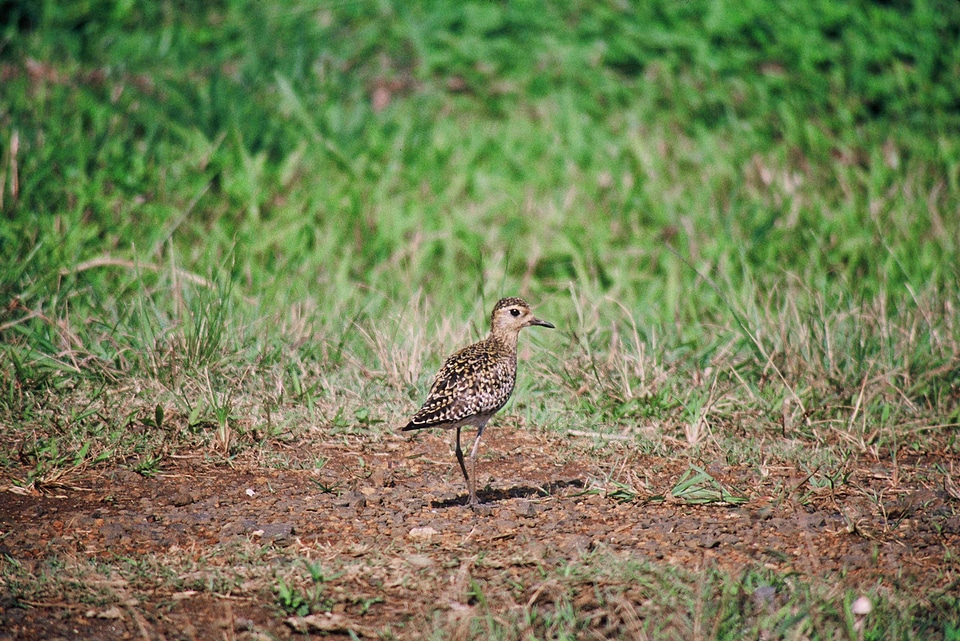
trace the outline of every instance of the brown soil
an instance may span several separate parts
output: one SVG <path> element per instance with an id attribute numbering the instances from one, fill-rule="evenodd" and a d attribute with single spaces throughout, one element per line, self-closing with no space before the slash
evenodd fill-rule
<path id="1" fill-rule="evenodd" d="M 883 584 L 917 593 L 946 588 L 958 569 L 956 551 L 960 549 L 960 506 L 927 458 L 890 464 L 867 459 L 846 465 L 847 478 L 831 489 L 793 468 L 734 468 L 707 462 L 704 467 L 721 483 L 749 500 L 742 506 L 688 505 L 668 495 L 690 462 L 635 455 L 624 443 L 605 446 L 602 460 L 569 439 L 504 426 L 486 434 L 479 466 L 482 507 L 477 512 L 464 507 L 465 487 L 451 453 L 450 434 L 388 435 L 377 442 L 351 435 L 309 445 L 309 455 L 329 458 L 321 470 L 271 469 L 254 462 L 204 463 L 205 456 L 171 460 L 153 479 L 118 468 L 88 470 L 64 487 L 30 495 L 0 492 L 0 561 L 39 571 L 53 557 L 68 566 L 93 562 L 116 564 L 123 559 L 150 559 L 175 575 L 138 580 L 90 576 L 98 598 L 90 600 L 90 588 L 66 589 L 31 600 L 0 582 L 0 639 L 163 639 L 282 638 L 299 636 L 278 605 L 276 577 L 301 577 L 301 587 L 310 585 L 302 559 L 314 559 L 330 570 L 323 586 L 323 614 L 298 623 L 335 634 L 375 636 L 386 630 L 398 638 L 420 638 L 426 629 L 472 608 L 471 583 L 512 580 L 519 604 L 536 602 L 539 572 L 598 550 L 690 569 L 713 567 L 738 575 L 749 566 L 857 588 Z M 608 479 L 631 482 L 642 491 L 637 500 L 624 502 Z M 944 456 L 935 461 L 948 469 L 956 462 Z M 232 582 L 214 583 L 215 576 L 233 577 Z"/>

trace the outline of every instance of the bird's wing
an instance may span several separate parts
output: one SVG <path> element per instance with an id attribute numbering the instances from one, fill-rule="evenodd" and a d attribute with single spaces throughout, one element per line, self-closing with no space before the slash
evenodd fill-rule
<path id="1" fill-rule="evenodd" d="M 482 345 L 478 343 L 469 346 L 446 359 L 436 377 L 426 400 L 421 408 L 411 419 L 405 430 L 454 424 L 472 416 L 493 414 L 504 405 L 512 393 L 515 381 L 515 362 L 510 357 L 499 355 L 491 358 Z"/>

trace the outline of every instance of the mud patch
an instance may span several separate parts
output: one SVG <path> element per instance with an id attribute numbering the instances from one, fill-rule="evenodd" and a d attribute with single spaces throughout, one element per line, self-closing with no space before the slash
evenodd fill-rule
<path id="1" fill-rule="evenodd" d="M 743 505 L 690 505 L 669 494 L 690 462 L 638 456 L 618 444 L 617 469 L 636 484 L 633 500 L 606 480 L 615 476 L 606 461 L 579 451 L 558 436 L 504 429 L 491 432 L 478 467 L 483 505 L 478 511 L 465 508 L 466 491 L 445 433 L 425 433 L 414 439 L 390 435 L 376 443 L 350 436 L 307 445 L 309 456 L 327 459 L 319 470 L 267 469 L 253 459 L 226 464 L 206 462 L 204 456 L 173 460 L 153 479 L 122 469 L 97 469 L 72 480 L 71 487 L 30 494 L 0 493 L 0 552 L 8 575 L 12 563 L 22 572 L 48 571 L 51 558 L 66 567 L 91 567 L 151 560 L 136 582 L 94 575 L 83 589 L 53 588 L 32 598 L 6 582 L 0 602 L 1 638 L 260 638 L 322 633 L 417 638 L 440 617 L 454 617 L 476 605 L 476 582 L 500 586 L 519 603 L 534 603 L 544 588 L 537 575 L 599 551 L 620 558 L 693 569 L 710 567 L 736 575 L 749 566 L 852 587 L 884 585 L 917 591 L 947 588 L 956 572 L 960 530 L 957 503 L 931 473 L 930 460 L 901 461 L 895 471 L 873 461 L 850 464 L 843 486 L 826 488 L 790 467 L 761 470 L 705 464 L 713 478 L 748 499 Z M 277 593 L 281 583 L 315 599 L 300 610 Z M 325 575 L 311 583 L 306 569 L 312 562 Z M 312 611 L 327 618 L 303 619 Z"/>

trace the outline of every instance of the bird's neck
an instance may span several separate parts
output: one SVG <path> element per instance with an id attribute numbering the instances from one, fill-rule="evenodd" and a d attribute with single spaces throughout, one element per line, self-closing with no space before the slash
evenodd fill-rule
<path id="1" fill-rule="evenodd" d="M 497 345 L 506 351 L 516 353 L 518 340 L 518 332 L 508 331 L 498 331 L 494 328 L 486 340 Z"/>

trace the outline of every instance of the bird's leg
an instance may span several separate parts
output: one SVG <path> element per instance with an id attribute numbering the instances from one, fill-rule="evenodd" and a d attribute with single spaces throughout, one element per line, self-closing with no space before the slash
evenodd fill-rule
<path id="1" fill-rule="evenodd" d="M 456 427 L 456 446 L 455 450 L 457 458 L 459 464 L 465 480 L 469 486 L 470 481 L 467 473 L 460 441 L 461 427 Z"/>
<path id="2" fill-rule="evenodd" d="M 476 460 L 483 431 L 486 424 L 481 424 L 478 428 L 478 432 L 473 445 L 470 456 L 471 473 L 468 482 L 468 487 L 470 494 L 470 505 L 478 505 L 479 503 L 476 494 Z"/>

